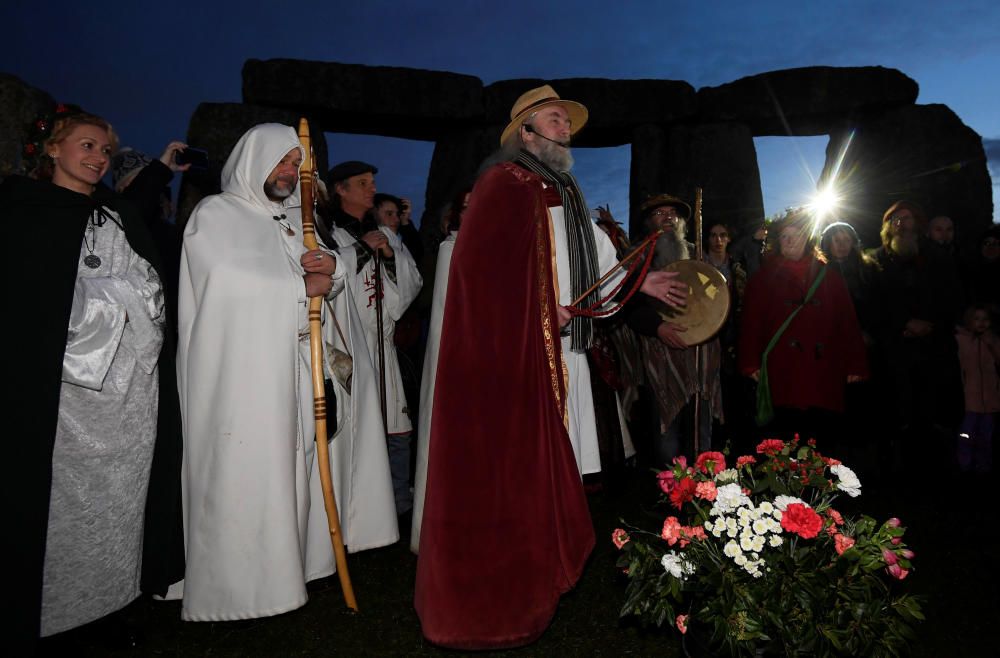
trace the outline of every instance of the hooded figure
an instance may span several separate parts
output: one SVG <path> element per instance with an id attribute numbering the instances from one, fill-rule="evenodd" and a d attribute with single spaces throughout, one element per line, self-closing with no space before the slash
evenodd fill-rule
<path id="1" fill-rule="evenodd" d="M 182 618 L 193 621 L 235 620 L 279 614 L 302 606 L 307 600 L 305 582 L 330 575 L 335 569 L 315 457 L 306 291 L 300 259 L 303 252 L 299 185 L 279 203 L 265 194 L 264 183 L 286 155 L 300 146 L 294 129 L 278 124 L 261 124 L 241 137 L 222 171 L 221 194 L 205 198 L 192 213 L 185 234 L 180 277 L 178 375 L 186 442 L 183 477 L 187 566 L 184 583 L 170 593 L 184 598 Z M 351 421 L 373 415 L 357 407 L 375 398 L 371 361 L 365 349 L 364 334 L 350 295 L 344 295 L 344 264 L 338 253 L 329 250 L 338 260 L 328 301 L 335 302 L 346 347 L 325 312 L 325 339 L 353 356 L 353 398 L 342 386 L 336 389 L 339 424 L 331 446 L 332 473 L 345 543 L 352 552 L 398 541 L 384 435 L 380 427 Z"/>

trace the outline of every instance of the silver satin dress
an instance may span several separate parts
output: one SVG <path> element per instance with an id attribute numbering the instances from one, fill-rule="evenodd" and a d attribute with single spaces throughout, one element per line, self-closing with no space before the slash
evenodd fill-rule
<path id="1" fill-rule="evenodd" d="M 158 388 L 157 362 L 163 340 L 163 296 L 161 282 L 150 264 L 134 253 L 118 225 L 109 219 L 98 227 L 96 212 L 88 226 L 81 251 L 66 348 L 55 441 L 42 599 L 41 636 L 48 636 L 85 624 L 121 608 L 139 596 L 144 509 L 156 431 Z"/>

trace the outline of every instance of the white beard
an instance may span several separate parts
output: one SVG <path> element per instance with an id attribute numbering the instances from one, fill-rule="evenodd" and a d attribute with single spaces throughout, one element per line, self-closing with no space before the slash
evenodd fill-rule
<path id="1" fill-rule="evenodd" d="M 546 165 L 557 171 L 563 172 L 567 172 L 571 170 L 574 163 L 570 148 L 566 147 L 562 147 L 554 143 L 543 140 L 538 140 L 536 147 L 537 151 L 532 151 L 535 156 Z"/>
<path id="2" fill-rule="evenodd" d="M 658 269 L 671 263 L 691 259 L 686 240 L 684 240 L 683 231 L 675 231 L 673 232 L 665 233 L 658 238 L 656 243 L 653 262 L 653 267 Z"/>

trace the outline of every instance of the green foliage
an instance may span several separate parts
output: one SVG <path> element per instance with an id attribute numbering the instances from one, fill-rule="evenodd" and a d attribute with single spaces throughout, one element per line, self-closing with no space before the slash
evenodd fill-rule
<path id="1" fill-rule="evenodd" d="M 772 655 L 859 656 L 905 656 L 914 637 L 913 626 L 924 619 L 919 598 L 898 591 L 912 568 L 912 553 L 901 540 L 906 530 L 895 518 L 880 525 L 870 517 L 845 518 L 831 508 L 840 491 L 852 488 L 830 471 L 838 462 L 826 459 L 811 446 L 788 442 L 771 454 L 761 454 L 760 463 L 740 466 L 738 483 L 749 496 L 748 508 L 755 509 L 779 496 L 796 496 L 824 520 L 821 532 L 808 538 L 805 531 L 780 529 L 781 544 L 751 554 L 765 566 L 757 578 L 722 549 L 732 535 L 718 535 L 710 530 L 722 507 L 699 498 L 671 507 L 669 514 L 688 517 L 692 528 L 685 527 L 682 541 L 631 527 L 617 565 L 627 570 L 628 580 L 620 616 L 635 616 L 643 625 L 668 626 L 677 631 L 677 615 L 687 615 L 687 624 L 705 634 L 717 652 L 733 655 L 753 655 L 759 648 Z M 713 472 L 688 467 L 684 461 L 675 464 L 664 491 L 688 477 L 699 483 L 713 481 Z M 666 553 L 678 556 L 693 567 L 691 572 L 675 578 L 661 561 Z M 710 531 L 702 540 L 690 534 L 695 526 Z M 661 504 L 670 504 L 666 494 Z"/>

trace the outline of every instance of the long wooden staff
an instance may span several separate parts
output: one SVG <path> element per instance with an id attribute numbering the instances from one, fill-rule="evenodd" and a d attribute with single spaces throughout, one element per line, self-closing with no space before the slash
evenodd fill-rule
<path id="1" fill-rule="evenodd" d="M 377 333 L 377 344 L 378 352 L 377 357 L 379 376 L 379 390 L 380 408 L 384 431 L 388 436 L 387 415 L 387 398 L 385 364 L 385 353 L 383 315 L 383 282 L 381 270 L 381 258 L 379 250 L 375 249 L 373 253 L 373 260 L 375 275 L 375 297 Z"/>
<path id="2" fill-rule="evenodd" d="M 704 370 L 702 362 L 704 356 L 702 346 L 700 343 L 695 346 L 696 375 L 694 409 L 694 437 L 693 442 L 694 454 L 700 454 L 701 415 L 702 397 L 705 387 L 703 383 L 703 374 Z M 702 227 L 702 213 L 703 193 L 702 188 L 698 187 L 695 190 L 695 199 L 693 219 L 694 223 L 695 251 L 695 259 L 699 262 L 703 260 Z"/>
<path id="3" fill-rule="evenodd" d="M 661 228 L 653 232 L 639 244 L 620 261 L 607 272 L 602 277 L 569 305 L 574 307 L 577 306 L 585 300 L 591 293 L 602 285 L 620 269 L 642 252 L 651 241 L 654 241 L 665 231 Z"/>
<path id="4" fill-rule="evenodd" d="M 308 314 L 310 329 L 311 370 L 314 398 L 314 412 L 318 467 L 331 540 L 334 552 L 338 574 L 346 604 L 353 612 L 358 609 L 347 565 L 346 554 L 332 482 L 327 436 L 325 380 L 321 319 L 323 296 L 310 297 Z M 308 124 L 306 119 L 302 118 L 299 123 L 298 134 L 304 153 L 300 174 L 302 206 L 303 242 L 308 250 L 318 249 L 313 212 L 314 202 L 313 184 L 314 178 L 314 168 Z"/>

